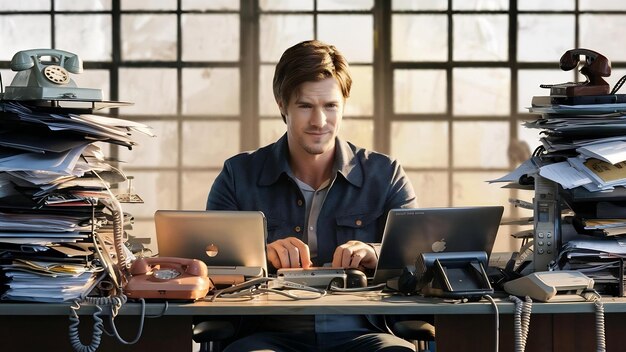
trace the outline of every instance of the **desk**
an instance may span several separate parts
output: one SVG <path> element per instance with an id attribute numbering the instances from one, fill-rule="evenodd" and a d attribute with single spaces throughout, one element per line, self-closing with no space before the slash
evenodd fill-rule
<path id="1" fill-rule="evenodd" d="M 137 345 L 126 346 L 105 335 L 98 351 L 191 351 L 191 323 L 193 315 L 269 315 L 350 314 L 434 314 L 437 331 L 437 351 L 492 351 L 494 341 L 494 309 L 488 302 L 454 304 L 414 297 L 387 297 L 352 295 L 329 295 L 318 300 L 295 301 L 279 296 L 272 295 L 259 297 L 248 301 L 238 301 L 222 299 L 215 302 L 171 303 L 164 316 L 152 319 L 146 319 L 143 336 Z M 71 351 L 67 336 L 69 306 L 65 304 L 0 303 L 0 345 L 3 351 L 50 351 L 52 345 L 60 351 Z M 594 351 L 595 347 L 593 304 L 585 302 L 563 303 L 534 303 L 526 351 Z M 624 351 L 622 335 L 626 329 L 626 298 L 604 298 L 607 351 Z M 496 299 L 500 315 L 500 351 L 513 351 L 513 319 L 514 305 L 503 299 Z M 116 320 L 121 335 L 127 340 L 133 340 L 137 331 L 141 304 L 129 303 L 124 306 Z M 86 304 L 81 310 L 81 336 L 91 336 L 91 315 L 95 308 Z M 160 315 L 164 307 L 163 303 L 149 303 L 146 308 L 146 315 Z"/>

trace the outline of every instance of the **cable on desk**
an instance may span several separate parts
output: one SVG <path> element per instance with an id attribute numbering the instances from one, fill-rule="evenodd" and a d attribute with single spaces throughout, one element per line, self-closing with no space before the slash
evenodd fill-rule
<path id="1" fill-rule="evenodd" d="M 499 313 L 497 305 L 493 298 L 489 295 L 484 295 L 483 298 L 487 299 L 491 303 L 494 308 L 495 312 L 495 347 L 494 352 L 498 352 L 499 348 Z"/>
<path id="2" fill-rule="evenodd" d="M 530 322 L 530 318 L 532 311 L 532 300 L 527 295 L 524 302 L 514 295 L 509 296 L 509 300 L 515 303 L 514 320 L 514 348 L 515 352 L 524 352 L 526 345 Z"/>
<path id="3" fill-rule="evenodd" d="M 274 278 L 263 277 L 250 280 L 215 292 L 209 301 L 213 302 L 219 297 L 253 297 L 260 294 L 267 293 L 273 293 L 287 297 L 296 300 L 304 300 L 317 299 L 326 295 L 326 290 L 316 288 Z M 286 290 L 275 289 L 261 286 L 271 281 L 280 281 L 280 285 L 289 289 L 295 289 L 317 293 L 318 295 L 310 297 L 296 295 Z"/>
<path id="4" fill-rule="evenodd" d="M 378 291 L 383 289 L 387 286 L 386 283 L 382 283 L 377 285 L 371 286 L 361 287 L 345 288 L 333 286 L 332 285 L 328 287 L 327 291 L 332 292 L 330 293 L 337 294 L 346 293 L 351 294 L 355 293 L 364 292 Z"/>

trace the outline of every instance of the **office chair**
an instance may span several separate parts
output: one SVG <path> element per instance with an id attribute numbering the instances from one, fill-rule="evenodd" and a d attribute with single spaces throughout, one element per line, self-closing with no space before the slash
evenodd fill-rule
<path id="1" fill-rule="evenodd" d="M 220 352 L 222 349 L 222 342 L 227 339 L 233 337 L 235 333 L 235 328 L 232 322 L 224 320 L 205 320 L 194 325 L 192 336 L 193 341 L 200 343 L 200 352 Z"/>
<path id="2" fill-rule="evenodd" d="M 404 321 L 398 321 L 393 324 L 392 329 L 395 335 L 408 341 L 412 341 L 416 348 L 417 352 L 423 351 L 425 352 L 430 351 L 431 346 L 430 343 L 435 341 L 435 327 L 431 324 L 425 321 L 419 320 L 406 320 Z"/>

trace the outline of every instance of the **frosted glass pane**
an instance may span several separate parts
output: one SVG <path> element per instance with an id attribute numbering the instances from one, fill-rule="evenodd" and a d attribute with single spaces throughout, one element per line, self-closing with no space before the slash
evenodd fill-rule
<path id="1" fill-rule="evenodd" d="M 394 113 L 446 113 L 446 70 L 412 70 L 398 69 L 394 71 Z"/>
<path id="2" fill-rule="evenodd" d="M 448 23 L 446 15 L 392 15 L 392 61 L 447 61 L 448 53 Z"/>
<path id="3" fill-rule="evenodd" d="M 506 122 L 466 122 L 453 122 L 453 166 L 458 167 L 503 168 L 508 167 L 507 150 L 509 143 L 509 124 Z"/>
<path id="4" fill-rule="evenodd" d="M 552 0 L 548 1 L 542 0 L 526 0 L 522 1 L 517 1 L 517 8 L 522 11 L 529 10 L 575 10 L 575 0 Z"/>
<path id="5" fill-rule="evenodd" d="M 182 198 L 183 196 L 182 208 L 186 210 L 205 210 L 209 192 L 219 172 L 184 172 L 182 175 Z"/>
<path id="6" fill-rule="evenodd" d="M 604 0 L 600 1 L 594 0 L 580 0 L 579 5 L 579 9 L 583 11 L 586 10 L 592 10 L 596 11 L 601 10 L 626 10 L 626 3 L 622 0 Z"/>
<path id="7" fill-rule="evenodd" d="M 369 150 L 373 150 L 373 120 L 342 119 L 342 122 L 339 135 L 342 139 L 349 141 L 355 145 Z"/>
<path id="8" fill-rule="evenodd" d="M 473 206 L 504 205 L 508 204 L 509 192 L 505 189 L 499 188 L 503 185 L 497 183 L 488 185 L 487 180 L 495 179 L 501 177 L 503 173 L 497 172 L 478 172 L 474 173 L 466 172 L 455 172 L 453 175 L 453 206 Z M 511 207 L 505 207 L 505 209 L 503 217 L 507 217 Z"/>
<path id="9" fill-rule="evenodd" d="M 510 114 L 510 72 L 508 68 L 457 68 L 453 70 L 453 111 L 454 115 L 496 115 L 505 116 Z"/>
<path id="10" fill-rule="evenodd" d="M 278 62 L 281 56 L 286 49 L 302 41 L 313 39 L 313 16 L 307 15 L 262 15 L 260 18 L 260 55 L 261 61 L 268 62 Z"/>
<path id="11" fill-rule="evenodd" d="M 518 15 L 518 46 L 517 55 L 518 61 L 527 62 L 558 62 L 562 54 L 575 46 L 575 20 L 574 15 Z"/>
<path id="12" fill-rule="evenodd" d="M 110 85 L 109 70 L 85 70 L 80 74 L 73 74 L 72 79 L 74 80 L 78 87 L 87 88 L 94 88 L 102 90 L 103 100 L 110 100 Z M 102 113 L 104 110 L 98 110 L 98 113 Z M 124 108 L 121 108 L 122 112 Z"/>
<path id="13" fill-rule="evenodd" d="M 518 130 L 517 137 L 518 141 L 525 143 L 532 154 L 535 149 L 541 145 L 540 138 L 540 132 L 543 130 L 537 129 L 523 128 L 520 121 L 520 126 L 518 126 Z M 537 115 L 529 116 L 529 121 L 540 117 Z"/>
<path id="14" fill-rule="evenodd" d="M 406 167 L 423 167 L 427 168 L 442 167 L 448 167 L 448 140 L 449 138 L 447 122 L 391 122 L 391 155 L 399 160 L 402 165 Z"/>
<path id="15" fill-rule="evenodd" d="M 415 191 L 418 203 L 418 207 L 426 208 L 427 207 L 445 207 L 449 206 L 448 201 L 449 190 L 448 187 L 448 172 L 421 172 L 407 172 L 407 175 Z"/>
<path id="16" fill-rule="evenodd" d="M 139 144 L 131 150 L 121 147 L 119 149 L 119 157 L 124 168 L 141 167 L 175 167 L 178 163 L 178 126 L 176 121 L 163 121 L 154 120 L 141 122 L 151 127 L 156 137 L 152 137 L 142 134 L 133 134 L 133 139 Z"/>
<path id="17" fill-rule="evenodd" d="M 518 70 L 518 112 L 528 112 L 527 108 L 531 106 L 532 98 L 534 96 L 546 96 L 550 95 L 550 89 L 540 88 L 540 84 L 556 84 L 570 82 L 574 81 L 574 75 L 573 71 L 563 71 L 557 68 L 550 70 Z"/>
<path id="18" fill-rule="evenodd" d="M 273 93 L 272 81 L 275 69 L 275 65 L 261 65 L 259 75 L 259 110 L 261 116 L 279 116 L 280 112 L 276 103 Z"/>
<path id="19" fill-rule="evenodd" d="M 121 27 L 122 55 L 122 60 L 144 60 L 151 61 L 168 60 L 172 61 L 176 59 L 177 28 L 175 15 L 145 15 L 122 15 Z"/>
<path id="20" fill-rule="evenodd" d="M 240 111 L 239 89 L 240 83 L 239 70 L 235 68 L 189 68 L 182 71 L 182 81 L 183 85 L 182 90 L 182 108 L 183 114 L 210 115 L 238 115 Z"/>
<path id="21" fill-rule="evenodd" d="M 240 151 L 239 135 L 240 123 L 236 121 L 183 121 L 182 155 L 184 166 L 188 166 L 205 167 L 210 166 L 221 167 L 226 159 L 236 154 Z"/>
<path id="22" fill-rule="evenodd" d="M 171 115 L 176 114 L 176 108 L 177 96 L 176 89 L 177 75 L 175 69 L 145 68 L 119 68 L 119 99 L 123 101 L 135 102 L 135 105 L 122 108 L 120 113 L 129 114 L 154 115 Z"/>
<path id="23" fill-rule="evenodd" d="M 369 15 L 319 15 L 317 28 L 318 32 L 318 39 L 332 45 L 336 46 L 343 54 L 350 63 L 360 62 L 365 63 L 371 63 L 373 60 L 373 16 Z M 344 30 L 347 28 L 351 30 Z"/>
<path id="24" fill-rule="evenodd" d="M 122 10 L 175 10 L 177 7 L 177 0 L 131 0 L 133 1 L 126 0 L 122 0 L 120 5 Z"/>
<path id="25" fill-rule="evenodd" d="M 9 69 L 0 69 L 0 73 L 2 82 L 2 87 L 5 88 L 10 85 L 17 72 L 13 71 Z"/>
<path id="26" fill-rule="evenodd" d="M 373 0 L 317 0 L 317 9 L 320 11 L 350 10 L 370 10 L 373 8 L 374 2 Z"/>
<path id="27" fill-rule="evenodd" d="M 260 146 L 264 146 L 275 142 L 285 134 L 286 130 L 286 125 L 281 118 L 276 119 L 265 119 L 260 121 Z"/>
<path id="28" fill-rule="evenodd" d="M 506 61 L 508 58 L 508 19 L 507 15 L 482 15 L 454 15 L 453 59 L 457 61 Z"/>
<path id="29" fill-rule="evenodd" d="M 298 10 L 302 11 L 313 10 L 314 8 L 313 4 L 313 0 L 300 0 L 296 1 L 290 0 L 259 0 L 259 6 L 262 11 L 294 11 Z"/>
<path id="30" fill-rule="evenodd" d="M 135 177 L 133 185 L 137 194 L 144 200 L 144 204 L 123 204 L 124 211 L 130 213 L 136 218 L 152 219 L 156 210 L 163 209 L 177 209 L 177 199 L 178 195 L 177 178 L 176 172 L 170 171 L 155 171 L 151 172 L 141 171 L 125 172 Z"/>
<path id="31" fill-rule="evenodd" d="M 448 7 L 448 0 L 392 0 L 392 10 L 446 10 Z"/>
<path id="32" fill-rule="evenodd" d="M 350 69 L 353 81 L 349 98 L 345 107 L 344 116 L 369 116 L 373 115 L 373 70 L 371 66 L 351 66 Z"/>
<path id="33" fill-rule="evenodd" d="M 453 10 L 508 10 L 509 6 L 509 0 L 453 0 L 452 6 Z"/>
<path id="34" fill-rule="evenodd" d="M 30 0 L 28 1 L 4 1 L 0 2 L 0 11 L 39 11 L 41 10 L 46 11 L 50 11 L 50 0 Z M 5 18 L 4 16 L 1 17 Z"/>
<path id="35" fill-rule="evenodd" d="M 626 69 L 624 68 L 617 68 L 613 67 L 611 72 L 611 76 L 607 77 L 604 77 L 605 81 L 607 81 L 612 89 L 620 78 L 626 75 Z M 617 92 L 620 94 L 624 94 L 626 91 L 626 89 L 623 85 L 622 88 Z M 584 76 L 581 75 L 581 77 L 579 81 L 585 81 Z"/>
<path id="36" fill-rule="evenodd" d="M 6 15 L 0 17 L 0 31 L 3 39 L 0 48 L 0 60 L 6 61 L 10 61 L 15 53 L 22 50 L 27 50 L 35 48 L 51 48 L 51 20 L 49 15 Z"/>
<path id="37" fill-rule="evenodd" d="M 127 233 L 131 236 L 143 239 L 148 239 L 150 243 L 143 244 L 144 248 L 144 252 L 146 256 L 150 256 L 158 254 L 158 249 L 156 237 L 156 233 L 153 216 L 152 216 L 147 220 L 141 220 L 136 217 L 131 229 L 125 229 Z M 127 207 L 124 203 L 124 211 L 127 211 Z M 137 205 L 128 205 L 136 209 Z"/>
<path id="38" fill-rule="evenodd" d="M 619 40 L 615 40 L 615 38 L 621 38 L 626 30 L 626 15 L 610 15 L 603 14 L 599 15 L 580 15 L 580 47 L 590 49 L 600 53 L 607 57 L 613 62 L 622 61 L 626 61 L 626 54 L 623 43 Z"/>
<path id="39" fill-rule="evenodd" d="M 212 14 L 206 15 L 191 14 L 182 16 L 182 59 L 185 61 L 239 61 L 239 45 L 240 41 L 239 28 L 239 14 Z"/>
<path id="40" fill-rule="evenodd" d="M 112 57 L 111 20 L 111 15 L 96 15 L 83 14 L 79 15 L 58 15 L 55 17 L 56 47 L 65 50 L 78 54 L 83 61 L 111 61 Z"/>
<path id="41" fill-rule="evenodd" d="M 111 4 L 111 0 L 83 0 L 79 1 L 73 0 L 55 0 L 55 10 L 58 11 L 108 11 L 112 9 Z"/>
<path id="42" fill-rule="evenodd" d="M 209 1 L 203 0 L 182 0 L 181 8 L 184 10 L 239 10 L 239 0 L 213 0 Z"/>

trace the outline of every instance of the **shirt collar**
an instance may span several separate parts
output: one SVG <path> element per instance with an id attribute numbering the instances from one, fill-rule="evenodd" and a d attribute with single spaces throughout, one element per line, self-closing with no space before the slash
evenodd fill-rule
<path id="1" fill-rule="evenodd" d="M 270 152 L 265 162 L 259 178 L 259 186 L 267 186 L 277 182 L 280 177 L 284 174 L 293 178 L 293 174 L 288 163 L 288 147 L 287 134 L 285 133 L 278 141 L 271 146 Z M 359 161 L 351 144 L 337 137 L 336 140 L 335 159 L 333 169 L 354 186 L 361 187 L 363 183 L 363 172 Z"/>

